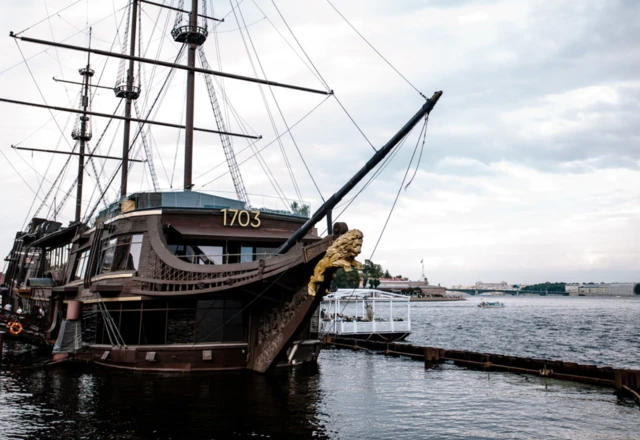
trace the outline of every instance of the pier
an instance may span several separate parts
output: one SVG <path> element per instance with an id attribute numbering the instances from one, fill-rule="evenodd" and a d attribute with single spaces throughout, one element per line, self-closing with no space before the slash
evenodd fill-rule
<path id="1" fill-rule="evenodd" d="M 619 392 L 633 397 L 640 406 L 640 370 L 624 369 L 609 367 L 600 367 L 563 361 L 541 359 L 457 350 L 448 350 L 436 347 L 419 346 L 405 343 L 395 343 L 326 336 L 323 341 L 323 345 L 355 350 L 365 349 L 387 355 L 403 356 L 424 362 L 425 368 L 431 368 L 442 362 L 450 361 L 457 365 L 473 369 L 481 369 L 489 371 L 502 371 L 523 374 L 529 374 L 563 380 L 594 384 L 615 388 Z"/>

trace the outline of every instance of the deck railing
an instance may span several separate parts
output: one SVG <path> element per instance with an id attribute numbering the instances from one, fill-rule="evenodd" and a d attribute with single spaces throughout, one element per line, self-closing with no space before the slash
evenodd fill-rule
<path id="1" fill-rule="evenodd" d="M 259 260 L 277 255 L 274 250 L 273 252 L 249 253 L 202 254 L 192 255 L 177 255 L 175 256 L 181 260 L 194 264 L 228 264 L 232 262 L 246 262 Z"/>
<path id="2" fill-rule="evenodd" d="M 319 329 L 319 333 L 323 334 L 327 333 L 340 335 L 357 334 L 380 333 L 411 332 L 411 321 L 350 321 L 320 321 Z"/>

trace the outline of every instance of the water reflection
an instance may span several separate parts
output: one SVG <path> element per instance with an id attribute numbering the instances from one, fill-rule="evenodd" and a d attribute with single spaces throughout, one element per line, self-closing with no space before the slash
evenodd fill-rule
<path id="1" fill-rule="evenodd" d="M 567 439 L 638 439 L 640 416 L 636 402 L 616 395 L 612 389 L 518 374 L 469 370 L 446 364 L 425 371 L 421 362 L 374 354 L 331 349 L 322 351 L 317 367 L 279 371 L 266 375 L 239 373 L 158 376 L 95 368 L 37 367 L 51 356 L 23 345 L 6 342 L 0 378 L 0 438 L 145 439 L 291 438 L 400 439 L 432 438 L 455 439 Z M 640 301 L 617 302 L 604 300 L 571 298 L 505 298 L 506 309 L 479 310 L 474 303 L 422 305 L 415 307 L 413 342 L 418 344 L 597 363 L 604 362 L 633 368 L 638 365 L 638 350 Z"/>
<path id="2" fill-rule="evenodd" d="M 92 367 L 59 368 L 23 369 L 3 372 L 0 414 L 5 438 L 108 438 L 131 439 L 147 438 L 170 439 L 196 438 L 203 439 L 261 437 L 279 438 L 289 436 L 300 438 L 327 438 L 318 416 L 318 370 L 317 366 L 265 375 L 241 372 L 200 375 L 157 375 L 135 374 Z M 8 348 L 8 362 L 12 363 L 16 360 Z"/>

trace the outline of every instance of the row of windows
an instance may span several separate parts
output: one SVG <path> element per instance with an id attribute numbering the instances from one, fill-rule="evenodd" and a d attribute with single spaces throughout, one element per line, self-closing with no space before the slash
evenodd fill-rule
<path id="1" fill-rule="evenodd" d="M 140 261 L 143 237 L 142 233 L 133 235 L 121 236 L 104 240 L 101 249 L 95 275 L 128 270 L 138 270 Z M 238 261 L 238 254 L 233 255 L 224 253 L 224 247 L 206 244 L 201 245 L 189 244 L 168 244 L 168 248 L 172 254 L 184 261 L 194 264 L 208 265 L 221 264 Z M 239 262 L 248 262 L 273 255 L 278 248 L 270 247 L 240 246 Z M 85 250 L 79 256 L 76 263 L 73 280 L 82 279 L 87 269 L 90 258 L 90 250 Z"/>
<path id="2" fill-rule="evenodd" d="M 139 267 L 142 245 L 143 234 L 136 234 L 129 236 L 122 236 L 106 240 L 103 243 L 95 275 L 112 272 L 128 270 L 137 270 Z M 81 253 L 77 260 L 73 280 L 83 278 L 88 266 L 91 254 L 91 250 L 86 250 Z"/>
<path id="3" fill-rule="evenodd" d="M 140 257 L 142 246 L 142 233 L 130 236 L 122 236 L 111 239 L 103 243 L 101 257 L 98 266 L 97 274 L 127 270 L 137 270 L 139 265 Z"/>
<path id="4" fill-rule="evenodd" d="M 46 257 L 49 270 L 56 270 L 63 269 L 67 263 L 69 259 L 69 254 L 71 245 L 64 246 L 48 250 Z"/>
<path id="5" fill-rule="evenodd" d="M 223 264 L 238 260 L 238 254 L 224 253 L 224 246 L 204 245 L 169 244 L 168 247 L 172 254 L 184 261 L 194 264 Z M 252 261 L 273 255 L 277 249 L 276 247 L 266 247 L 240 246 L 239 261 L 243 263 Z"/>

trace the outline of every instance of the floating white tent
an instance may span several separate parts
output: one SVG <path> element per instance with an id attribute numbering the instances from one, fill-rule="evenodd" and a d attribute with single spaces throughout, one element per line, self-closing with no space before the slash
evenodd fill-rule
<path id="1" fill-rule="evenodd" d="M 410 301 L 409 296 L 373 289 L 338 289 L 337 291 L 325 296 L 320 306 L 318 317 L 318 331 L 321 336 L 328 335 L 355 337 L 376 337 L 376 339 L 393 340 L 403 339 L 411 332 Z"/>

